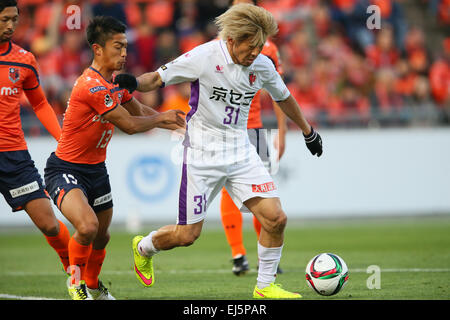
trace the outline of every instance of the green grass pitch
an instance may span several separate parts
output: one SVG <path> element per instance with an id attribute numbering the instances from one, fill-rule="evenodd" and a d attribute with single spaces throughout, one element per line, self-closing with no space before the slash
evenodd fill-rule
<path id="1" fill-rule="evenodd" d="M 289 221 L 286 231 L 281 266 L 285 272 L 276 278 L 287 290 L 300 292 L 304 299 L 359 300 L 450 300 L 450 215 L 425 218 L 399 218 L 322 221 Z M 224 233 L 219 222 L 206 221 L 202 235 L 193 246 L 159 253 L 154 259 L 155 273 L 155 286 L 145 289 L 138 282 L 132 270 L 131 234 L 113 226 L 101 277 L 103 282 L 117 299 L 212 300 L 251 300 L 256 278 L 256 237 L 250 223 L 245 223 L 244 238 L 251 270 L 245 276 L 237 277 L 231 273 L 231 257 Z M 0 227 L 0 299 L 16 299 L 28 297 L 67 299 L 66 278 L 56 255 L 36 228 L 25 230 L 14 230 Z M 306 263 L 315 255 L 322 252 L 331 252 L 343 257 L 349 268 L 349 283 L 337 296 L 321 297 L 307 287 L 304 275 Z M 372 273 L 367 273 L 367 269 L 371 264 L 380 267 L 380 288 L 368 289 L 367 282 Z M 145 227 L 140 234 L 145 234 L 154 228 Z"/>

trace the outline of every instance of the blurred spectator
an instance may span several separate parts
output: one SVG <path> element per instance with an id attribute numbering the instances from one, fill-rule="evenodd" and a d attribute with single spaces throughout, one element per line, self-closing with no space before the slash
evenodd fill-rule
<path id="1" fill-rule="evenodd" d="M 410 117 L 411 119 L 410 124 L 412 125 L 429 126 L 434 124 L 438 121 L 440 117 L 440 113 L 431 97 L 430 87 L 428 79 L 424 76 L 418 76 L 414 82 L 414 86 L 412 94 L 406 98 L 406 104 L 410 113 Z"/>
<path id="2" fill-rule="evenodd" d="M 375 81 L 373 91 L 371 97 L 371 102 L 373 114 L 380 123 L 384 125 L 387 124 L 401 124 L 404 120 L 402 117 L 402 112 L 404 105 L 404 99 L 400 93 L 395 90 L 395 74 L 392 68 L 383 68 L 375 71 Z"/>
<path id="3" fill-rule="evenodd" d="M 316 124 L 321 113 L 325 111 L 323 108 L 325 103 L 324 98 L 326 95 L 322 87 L 314 84 L 310 75 L 310 71 L 306 68 L 297 68 L 294 73 L 294 78 L 292 82 L 287 86 L 292 95 L 297 101 L 301 107 L 304 114 L 307 119 L 314 125 Z"/>
<path id="4" fill-rule="evenodd" d="M 126 25 L 128 24 L 125 12 L 124 5 L 121 1 L 111 0 L 101 0 L 92 6 L 92 12 L 93 16 L 111 16 L 117 19 Z"/>
<path id="5" fill-rule="evenodd" d="M 329 120 L 332 125 L 351 127 L 356 126 L 363 126 L 367 125 L 370 119 L 370 104 L 368 98 L 363 95 L 355 86 L 349 83 L 344 83 L 343 87 L 338 92 L 329 102 L 328 110 Z"/>
<path id="6" fill-rule="evenodd" d="M 418 76 L 412 69 L 410 65 L 406 59 L 401 59 L 396 62 L 395 68 L 396 76 L 395 87 L 395 91 L 402 95 L 403 97 L 407 97 L 412 95 L 414 91 L 415 87 L 416 80 Z"/>
<path id="7" fill-rule="evenodd" d="M 156 51 L 156 64 L 161 65 L 170 61 L 179 56 L 180 52 L 178 47 L 178 43 L 177 38 L 174 32 L 169 29 L 167 29 L 161 32 L 160 32 L 158 37 Z"/>
<path id="8" fill-rule="evenodd" d="M 154 31 L 153 27 L 148 24 L 142 23 L 135 28 L 135 32 L 134 47 L 133 55 L 136 59 L 131 59 L 128 57 L 127 61 L 127 65 L 133 73 L 137 74 L 141 74 L 149 71 L 153 71 L 155 68 L 157 58 L 156 55 L 156 50 L 158 38 Z"/>
<path id="9" fill-rule="evenodd" d="M 443 113 L 445 123 L 450 123 L 450 38 L 446 38 L 443 42 L 443 46 L 444 52 L 443 56 L 437 60 L 433 63 L 430 69 L 429 78 L 431 87 L 431 91 L 434 99 L 441 108 Z"/>
<path id="10" fill-rule="evenodd" d="M 392 28 L 386 26 L 378 31 L 376 38 L 376 43 L 367 47 L 366 52 L 369 64 L 375 69 L 385 67 L 393 67 L 396 63 L 399 58 L 400 54 L 399 50 L 395 46 Z"/>
<path id="11" fill-rule="evenodd" d="M 284 60 L 288 62 L 293 68 L 298 68 L 310 64 L 313 53 L 311 49 L 311 45 L 309 35 L 307 31 L 301 29 L 296 31 L 282 48 L 283 54 L 285 58 Z"/>
<path id="12" fill-rule="evenodd" d="M 450 0 L 440 0 L 440 2 L 438 6 L 438 16 L 439 22 L 443 25 L 448 27 L 450 24 Z"/>
<path id="13" fill-rule="evenodd" d="M 369 0 L 332 0 L 332 4 L 330 13 L 333 21 L 337 23 L 343 30 L 357 50 L 364 52 L 366 48 L 374 43 L 374 37 L 372 31 L 368 29 L 366 23 L 369 16 L 367 12 L 367 7 L 371 4 Z"/>
<path id="14" fill-rule="evenodd" d="M 405 38 L 404 49 L 407 60 L 413 72 L 424 75 L 428 72 L 430 61 L 430 56 L 426 47 L 425 40 L 425 36 L 423 30 L 418 27 L 411 27 L 407 34 Z"/>

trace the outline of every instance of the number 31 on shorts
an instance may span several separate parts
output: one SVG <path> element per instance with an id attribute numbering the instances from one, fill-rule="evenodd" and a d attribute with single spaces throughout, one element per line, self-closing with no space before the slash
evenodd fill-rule
<path id="1" fill-rule="evenodd" d="M 194 208 L 194 214 L 201 214 L 206 211 L 207 205 L 206 193 L 202 195 L 195 195 L 193 198 L 194 203 L 198 206 Z"/>

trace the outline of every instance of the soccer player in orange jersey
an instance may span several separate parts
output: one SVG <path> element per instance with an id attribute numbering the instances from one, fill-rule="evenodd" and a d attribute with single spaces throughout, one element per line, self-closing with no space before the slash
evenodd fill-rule
<path id="1" fill-rule="evenodd" d="M 98 278 L 106 253 L 105 249 L 110 237 L 108 230 L 112 218 L 113 208 L 110 182 L 105 163 L 107 146 L 113 134 L 115 126 L 128 134 L 144 132 L 156 127 L 171 129 L 176 129 L 185 127 L 184 113 L 179 110 L 171 110 L 163 113 L 159 113 L 137 101 L 127 90 L 118 88 L 113 82 L 113 72 L 123 69 L 127 54 L 126 26 L 114 18 L 101 16 L 94 18 L 87 28 L 87 40 L 92 50 L 94 57 L 92 64 L 75 82 L 65 114 L 61 136 L 56 151 L 48 158 L 44 176 L 49 194 L 64 216 L 72 223 L 76 230 L 69 242 L 70 280 L 68 287 L 72 299 L 79 300 L 91 299 L 113 300 L 114 298 Z"/>
<path id="2" fill-rule="evenodd" d="M 221 197 L 220 208 L 221 218 L 227 240 L 231 248 L 233 263 L 232 272 L 238 276 L 246 273 L 249 269 L 242 233 L 242 214 L 224 187 L 223 187 Z M 269 152 L 266 131 L 262 129 L 263 125 L 261 117 L 261 92 L 259 91 L 255 96 L 252 101 L 249 113 L 247 127 L 250 140 L 256 147 L 258 152 L 266 167 L 270 166 Z M 277 105 L 275 101 L 272 101 L 278 124 L 278 135 L 275 139 L 275 144 L 278 151 L 278 160 L 282 157 L 285 148 L 286 118 L 284 114 Z M 261 54 L 266 55 L 273 62 L 278 73 L 282 74 L 281 63 L 279 57 L 278 49 L 274 43 L 268 39 L 264 45 Z M 261 231 L 261 225 L 254 215 L 253 217 L 253 223 L 258 239 Z M 256 4 L 256 1 L 240 0 L 234 0 L 231 4 L 246 3 Z M 282 272 L 278 266 L 278 273 Z"/>
<path id="3" fill-rule="evenodd" d="M 0 191 L 13 211 L 25 210 L 35 225 L 41 230 L 48 242 L 58 254 L 65 269 L 69 265 L 68 256 L 68 244 L 70 236 L 68 229 L 62 222 L 56 219 L 44 187 L 42 179 L 30 156 L 21 126 L 20 111 L 20 98 L 23 92 L 28 99 L 37 117 L 54 138 L 59 140 L 61 129 L 54 111 L 48 102 L 40 85 L 36 61 L 33 54 L 16 45 L 11 40 L 19 19 L 19 13 L 16 0 L 8 0 L 0 2 L 0 142 Z"/>

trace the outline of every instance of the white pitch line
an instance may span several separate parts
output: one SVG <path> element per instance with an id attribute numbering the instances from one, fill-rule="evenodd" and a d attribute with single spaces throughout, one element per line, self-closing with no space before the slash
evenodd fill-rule
<path id="1" fill-rule="evenodd" d="M 27 296 L 22 296 L 6 294 L 0 294 L 0 299 L 4 299 L 23 300 L 62 300 L 60 299 L 43 297 Z"/>
<path id="2" fill-rule="evenodd" d="M 179 269 L 167 270 L 160 270 L 156 269 L 156 272 L 160 273 L 177 274 L 216 274 L 229 273 L 232 271 L 229 269 L 210 269 L 206 270 L 202 269 L 183 270 Z M 450 268 L 380 268 L 381 272 L 397 273 L 401 273 L 432 272 L 450 272 Z M 0 272 L 0 276 L 4 275 L 9 276 L 54 276 L 65 275 L 61 272 L 33 272 L 11 271 L 5 272 Z M 135 272 L 131 270 L 111 271 L 106 270 L 101 273 L 107 275 L 119 275 L 132 274 Z M 367 269 L 361 268 L 355 268 L 348 271 L 351 273 L 367 273 Z M 288 269 L 284 272 L 303 272 L 303 270 L 288 270 Z M 250 272 L 257 272 L 257 269 L 250 269 Z"/>

